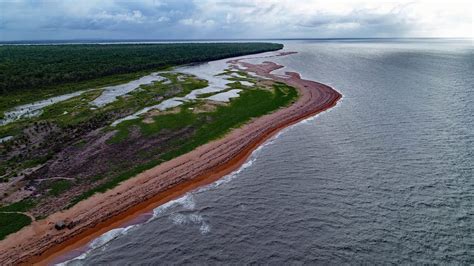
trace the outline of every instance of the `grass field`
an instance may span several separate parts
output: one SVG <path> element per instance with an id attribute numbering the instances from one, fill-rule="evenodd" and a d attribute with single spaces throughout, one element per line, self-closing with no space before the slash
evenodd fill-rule
<path id="1" fill-rule="evenodd" d="M 128 131 L 134 126 L 138 126 L 144 135 L 148 135 L 157 134 L 164 130 L 175 130 L 184 127 L 195 127 L 195 134 L 187 139 L 181 139 L 173 144 L 174 148 L 170 151 L 163 155 L 157 160 L 153 160 L 129 170 L 125 171 L 119 175 L 113 177 L 101 185 L 80 195 L 71 202 L 71 206 L 84 199 L 85 199 L 98 192 L 104 192 L 109 189 L 114 187 L 121 182 L 161 163 L 172 159 L 188 152 L 203 144 L 223 136 L 232 129 L 241 125 L 253 118 L 264 115 L 289 104 L 295 100 L 297 96 L 297 91 L 293 88 L 281 83 L 278 83 L 273 86 L 273 91 L 257 89 L 252 89 L 242 92 L 239 98 L 232 100 L 230 104 L 226 106 L 219 106 L 214 112 L 194 114 L 189 108 L 195 105 L 186 105 L 182 106 L 180 112 L 175 114 L 171 114 L 161 115 L 154 118 L 154 123 L 148 124 L 143 123 L 142 119 L 129 120 L 122 123 L 117 126 L 119 132 L 115 134 L 114 142 L 122 141 L 126 139 L 128 135 Z M 204 119 L 208 117 L 212 119 Z"/>
<path id="2" fill-rule="evenodd" d="M 28 225 L 32 222 L 31 218 L 23 214 L 17 213 L 0 213 L 0 240 L 4 239 L 6 236 L 19 230 L 24 227 Z"/>
<path id="3" fill-rule="evenodd" d="M 23 200 L 7 206 L 0 207 L 0 240 L 4 239 L 8 235 L 19 230 L 25 226 L 29 225 L 32 221 L 30 217 L 20 212 L 25 212 L 32 208 L 35 204 L 35 202 L 31 200 Z"/>

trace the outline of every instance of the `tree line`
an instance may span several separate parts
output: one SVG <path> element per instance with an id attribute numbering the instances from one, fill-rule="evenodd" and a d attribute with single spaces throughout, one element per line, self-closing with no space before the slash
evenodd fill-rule
<path id="1" fill-rule="evenodd" d="M 177 65 L 214 60 L 243 55 L 281 49 L 284 45 L 271 43 L 175 43 L 173 44 L 111 44 L 107 45 L 93 44 L 65 45 L 8 45 L 0 46 L 0 95 L 15 91 L 36 89 L 47 86 L 52 86 L 98 78 L 110 75 L 128 73 Z"/>

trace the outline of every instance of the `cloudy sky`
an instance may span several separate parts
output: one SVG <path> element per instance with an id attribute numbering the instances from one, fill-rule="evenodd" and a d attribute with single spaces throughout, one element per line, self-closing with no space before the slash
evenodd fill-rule
<path id="1" fill-rule="evenodd" d="M 175 0 L 145 0 L 141 1 L 101 0 L 0 0 L 0 41 L 17 40 L 110 39 L 211 39 L 234 38 L 324 38 L 359 37 L 473 37 L 473 19 L 474 7 L 470 0 L 458 1 L 454 0 L 432 1 L 402 0 L 396 1 L 374 0 L 355 0 L 351 1 L 337 0 Z"/>

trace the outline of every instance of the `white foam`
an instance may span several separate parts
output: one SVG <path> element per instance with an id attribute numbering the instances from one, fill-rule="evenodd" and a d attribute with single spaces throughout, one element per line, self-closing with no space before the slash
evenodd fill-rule
<path id="1" fill-rule="evenodd" d="M 274 143 L 280 136 L 298 125 L 303 125 L 313 121 L 321 114 L 332 110 L 335 108 L 331 108 L 321 113 L 303 120 L 296 124 L 282 130 L 270 139 L 253 151 L 250 157 L 239 169 L 208 185 L 186 194 L 178 199 L 172 200 L 158 207 L 153 210 L 153 217 L 148 220 L 147 222 L 154 220 L 172 207 L 180 204 L 185 210 L 194 210 L 196 206 L 193 194 L 207 191 L 229 182 L 235 178 L 245 169 L 253 165 L 256 160 L 258 153 L 265 147 Z M 204 235 L 210 232 L 211 228 L 210 226 L 200 214 L 193 213 L 189 214 L 177 213 L 169 217 L 173 223 L 177 225 L 198 224 L 200 233 Z M 138 224 L 123 228 L 114 229 L 104 234 L 100 238 L 102 239 L 94 240 L 89 246 L 104 247 L 106 244 L 129 231 L 133 226 L 141 226 Z M 69 261 L 57 265 L 66 265 L 70 262 L 77 262 L 86 258 L 90 251 L 90 250 Z M 338 106 L 341 102 L 340 100 L 336 106 Z"/>
<path id="2" fill-rule="evenodd" d="M 242 172 L 243 170 L 252 166 L 256 159 L 254 155 L 256 154 L 256 152 L 261 148 L 259 147 L 252 153 L 250 157 L 240 168 L 233 172 L 221 178 L 210 184 L 197 189 L 196 192 L 197 193 L 203 192 L 212 189 L 219 187 L 220 185 L 228 183 L 238 176 L 238 174 Z"/>
<path id="3" fill-rule="evenodd" d="M 204 223 L 202 225 L 201 223 L 200 230 L 201 234 L 206 234 L 210 232 L 210 226 L 208 224 Z"/>
<path id="4" fill-rule="evenodd" d="M 115 239 L 120 236 L 125 234 L 127 231 L 133 227 L 133 226 L 134 225 L 123 228 L 116 228 L 109 231 L 103 234 L 98 238 L 94 239 L 89 245 L 89 248 L 94 249 L 101 247 L 102 247 L 114 239 Z"/>
<path id="5" fill-rule="evenodd" d="M 179 214 L 175 214 L 171 216 L 171 220 L 173 221 L 173 224 L 178 225 L 182 225 L 186 224 L 186 220 L 187 220 L 185 215 L 183 214 L 177 213 Z"/>
<path id="6" fill-rule="evenodd" d="M 197 214 L 190 214 L 188 217 L 191 222 L 196 224 L 201 223 L 202 223 L 203 219 L 203 217 L 201 215 Z"/>
<path id="7" fill-rule="evenodd" d="M 167 210 L 177 205 L 181 205 L 182 206 L 186 209 L 190 210 L 194 209 L 196 204 L 195 204 L 193 196 L 189 193 L 186 193 L 185 195 L 177 199 L 173 200 L 170 201 L 158 207 L 153 210 L 153 216 L 146 222 L 153 220 L 158 217 L 162 214 Z"/>
<path id="8" fill-rule="evenodd" d="M 194 198 L 192 194 L 189 194 L 184 200 L 179 203 L 184 207 L 184 208 L 188 210 L 192 210 L 195 209 L 196 204 Z"/>
<path id="9" fill-rule="evenodd" d="M 84 265 L 81 263 L 80 262 L 87 258 L 89 253 L 87 252 L 86 252 L 70 260 L 60 263 L 54 264 L 57 266 L 66 266 L 70 264 L 74 263 L 74 265 Z"/>
<path id="10" fill-rule="evenodd" d="M 107 244 L 119 237 L 125 234 L 138 225 L 131 225 L 123 228 L 116 228 L 109 231 L 103 234 L 89 243 L 87 251 L 76 257 L 64 262 L 56 264 L 57 265 L 65 266 L 72 263 L 82 265 L 81 261 L 82 261 L 88 257 L 90 253 L 94 250 L 101 249 L 105 249 Z"/>
<path id="11" fill-rule="evenodd" d="M 298 125 L 303 125 L 314 121 L 321 113 L 305 119 L 298 123 L 284 129 L 253 151 L 248 160 L 237 170 L 208 185 L 187 193 L 178 199 L 172 200 L 158 207 L 153 210 L 153 216 L 146 222 L 149 222 L 164 214 L 166 211 L 175 206 L 181 206 L 188 211 L 196 209 L 196 203 L 194 199 L 194 193 L 200 193 L 220 186 L 220 185 L 228 183 L 235 178 L 245 169 L 253 165 L 257 158 L 258 153 L 265 147 L 274 143 L 280 136 Z M 200 225 L 199 229 L 202 234 L 206 234 L 210 232 L 210 226 L 200 214 L 194 213 L 189 214 L 175 213 L 170 215 L 169 219 L 176 225 L 198 224 Z M 124 228 L 114 229 L 104 234 L 98 239 L 93 241 L 90 246 L 102 247 L 114 239 L 126 233 L 132 227 L 141 225 L 134 225 Z M 82 254 L 71 261 L 84 259 L 87 256 L 88 252 Z M 333 110 L 335 108 L 331 108 L 323 113 Z M 342 102 L 342 98 L 336 106 L 336 107 Z M 63 263 L 59 265 L 67 265 Z"/>
<path id="12" fill-rule="evenodd" d="M 206 234 L 210 232 L 210 225 L 206 222 L 202 216 L 202 215 L 196 213 L 186 214 L 181 213 L 171 214 L 170 219 L 173 223 L 173 224 L 181 226 L 192 225 L 199 225 L 199 230 L 201 234 Z"/>

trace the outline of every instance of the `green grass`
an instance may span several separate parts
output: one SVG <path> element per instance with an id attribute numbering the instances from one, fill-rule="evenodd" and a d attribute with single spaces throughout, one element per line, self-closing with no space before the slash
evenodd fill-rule
<path id="1" fill-rule="evenodd" d="M 117 134 L 119 137 L 113 141 L 124 141 L 128 135 L 129 128 L 133 126 L 138 126 L 144 135 L 149 135 L 156 134 L 164 130 L 172 130 L 190 126 L 197 128 L 195 134 L 188 139 L 177 139 L 171 144 L 176 148 L 162 155 L 159 159 L 152 160 L 146 163 L 125 171 L 95 188 L 88 191 L 77 197 L 71 202 L 70 207 L 83 200 L 97 193 L 103 192 L 116 186 L 126 180 L 165 161 L 172 159 L 188 152 L 210 141 L 220 138 L 232 129 L 240 126 L 254 117 L 258 117 L 269 113 L 281 107 L 288 105 L 297 98 L 297 91 L 293 88 L 281 83 L 274 84 L 274 92 L 257 89 L 246 90 L 241 93 L 239 98 L 232 100 L 230 104 L 226 106 L 219 106 L 214 112 L 195 114 L 188 110 L 188 105 L 183 106 L 180 113 L 174 114 L 167 114 L 154 117 L 155 123 L 151 124 L 145 124 L 139 119 L 126 121 L 117 126 Z M 203 116 L 210 116 L 210 122 L 204 123 Z"/>
<path id="2" fill-rule="evenodd" d="M 230 83 L 226 84 L 226 86 L 230 87 L 223 90 L 215 92 L 213 92 L 198 94 L 196 97 L 199 99 L 204 99 L 217 94 L 222 93 L 229 91 L 233 89 L 240 89 L 242 90 L 246 88 L 242 88 L 241 84 L 235 83 Z"/>
<path id="3" fill-rule="evenodd" d="M 27 199 L 29 200 L 24 200 L 5 206 L 0 207 L 0 212 L 26 212 L 37 204 L 32 200 Z"/>
<path id="4" fill-rule="evenodd" d="M 4 239 L 8 235 L 15 232 L 28 225 L 32 222 L 31 218 L 29 216 L 14 212 L 25 212 L 34 207 L 36 203 L 32 200 L 23 200 L 6 206 L 0 207 L 0 240 Z M 11 213 L 5 213 L 7 212 L 13 212 Z"/>
<path id="5" fill-rule="evenodd" d="M 195 120 L 196 116 L 188 110 L 183 109 L 182 107 L 182 111 L 176 114 L 161 115 L 154 117 L 154 123 L 148 124 L 141 122 L 141 118 L 125 121 L 116 126 L 116 128 L 118 131 L 109 141 L 109 143 L 117 143 L 123 141 L 128 137 L 130 129 L 134 126 L 138 125 L 141 129 L 142 135 L 148 136 L 159 132 L 164 129 L 175 129 L 184 127 L 184 126 L 192 124 Z"/>
<path id="6" fill-rule="evenodd" d="M 46 163 L 48 160 L 52 158 L 52 154 L 50 152 L 50 154 L 32 159 L 28 160 L 26 160 L 21 164 L 21 168 L 24 169 L 29 168 L 42 164 Z"/>
<path id="7" fill-rule="evenodd" d="M 85 146 L 87 142 L 85 140 L 81 140 L 73 144 L 75 147 L 80 148 L 84 147 Z"/>
<path id="8" fill-rule="evenodd" d="M 45 87 L 40 90 L 24 90 L 12 91 L 6 94 L 1 95 L 0 100 L 0 112 L 3 116 L 3 112 L 8 110 L 16 106 L 41 100 L 52 97 L 77 91 L 98 88 L 126 83 L 127 82 L 141 77 L 159 69 L 155 69 L 147 71 L 141 71 L 133 73 L 121 74 L 113 75 L 94 79 L 80 82 L 62 84 L 61 86 L 55 86 Z"/>
<path id="9" fill-rule="evenodd" d="M 87 91 L 80 95 L 64 101 L 59 102 L 43 108 L 43 112 L 38 119 L 43 120 L 54 120 L 60 125 L 67 125 L 76 124 L 87 119 L 91 116 L 93 112 L 90 108 L 91 108 L 90 102 L 102 94 L 102 90 L 93 90 L 91 91 Z"/>
<path id="10" fill-rule="evenodd" d="M 166 116 L 161 116 L 154 119 L 164 119 L 164 121 L 159 121 L 159 123 L 147 124 L 141 123 L 141 118 L 124 121 L 114 127 L 108 128 L 111 130 L 117 129 L 119 132 L 106 142 L 109 143 L 117 143 L 124 140 L 128 137 L 130 129 L 135 125 L 139 124 L 143 132 L 148 135 L 160 130 L 163 127 L 170 128 L 174 128 L 178 127 L 184 123 L 190 122 L 190 117 L 188 113 L 180 113 L 175 115 L 173 114 Z M 181 91 L 174 97 L 182 97 L 194 90 L 206 87 L 209 83 L 205 80 L 201 80 L 193 77 L 187 77 L 183 83 L 179 84 Z M 145 90 L 137 93 L 148 93 L 145 91 L 155 92 L 164 90 L 158 82 L 157 84 L 142 87 Z M 167 77 L 175 83 L 177 75 L 175 74 L 167 74 L 163 76 Z M 158 102 L 147 102 L 144 104 L 140 105 L 140 109 L 157 103 Z M 122 105 L 123 99 L 119 99 L 116 103 L 116 105 Z M 185 107 L 189 105 L 185 104 L 182 106 Z M 133 110 L 138 111 L 139 107 Z"/>
<path id="11" fill-rule="evenodd" d="M 141 89 L 135 90 L 130 93 L 118 98 L 117 100 L 103 107 L 92 110 L 90 102 L 100 95 L 101 91 L 98 89 L 87 91 L 75 97 L 51 105 L 44 108 L 42 114 L 36 117 L 22 119 L 0 127 L 0 136 L 7 136 L 22 137 L 25 128 L 32 127 L 32 125 L 47 123 L 70 131 L 83 132 L 85 128 L 91 130 L 111 124 L 115 118 L 117 113 L 133 113 L 147 106 L 155 105 L 167 97 L 178 96 L 184 96 L 193 90 L 205 87 L 208 84 L 206 80 L 202 80 L 192 76 L 184 76 L 184 81 L 177 81 L 178 73 L 165 73 L 164 76 L 168 77 L 174 83 L 165 85 L 160 82 L 141 86 Z M 24 169 L 36 166 L 43 163 L 52 158 L 54 154 L 50 152 L 41 156 L 37 155 L 29 157 L 17 158 L 12 158 L 8 160 L 4 160 L 0 162 L 0 173 L 5 176 L 0 178 L 0 182 L 8 181 L 12 177 Z M 119 141 L 125 139 L 128 135 L 128 131 L 121 131 L 113 140 Z M 6 153 L 10 149 L 14 147 L 14 141 L 11 143 L 6 143 L 4 148 L 0 148 L 0 152 Z M 6 173 L 7 169 L 15 169 L 10 171 Z M 79 142 L 77 147 L 82 147 Z M 127 126 L 126 122 L 122 127 Z M 37 130 L 35 125 L 34 130 Z"/>
<path id="12" fill-rule="evenodd" d="M 261 116 L 288 104 L 297 97 L 297 91 L 293 88 L 287 86 L 283 84 L 277 84 L 274 86 L 275 92 L 273 93 L 262 90 L 250 90 L 242 92 L 239 98 L 232 101 L 230 106 L 219 106 L 216 111 L 209 114 L 212 118 L 212 123 L 202 125 L 199 129 L 194 137 L 189 141 L 184 143 L 176 149 L 161 157 L 165 160 L 169 160 L 192 150 L 197 147 L 222 136 L 234 128 L 238 127 L 248 121 L 252 118 Z"/>
<path id="13" fill-rule="evenodd" d="M 51 190 L 49 192 L 51 195 L 56 196 L 57 196 L 70 189 L 72 186 L 73 185 L 71 181 L 69 180 L 59 180 L 55 182 L 50 186 Z"/>
<path id="14" fill-rule="evenodd" d="M 147 135 L 151 135 L 164 129 L 176 129 L 185 127 L 194 123 L 196 119 L 196 115 L 189 110 L 184 106 L 179 113 L 175 114 L 171 114 L 158 116 L 154 117 L 154 123 L 148 124 L 141 123 L 141 130 L 142 134 Z"/>
<path id="15" fill-rule="evenodd" d="M 172 44 L 141 44 L 83 45 L 5 45 L 0 47 L 0 114 L 14 106 L 70 92 L 98 87 L 115 83 L 122 83 L 140 76 L 145 73 L 178 65 L 221 59 L 236 56 L 275 50 L 283 48 L 282 44 L 262 43 L 176 43 Z"/>
<path id="16" fill-rule="evenodd" d="M 144 171 L 149 169 L 157 165 L 162 161 L 159 160 L 152 160 L 148 162 L 126 171 L 119 175 L 109 180 L 101 185 L 83 193 L 77 197 L 72 200 L 68 207 L 69 208 L 73 206 L 79 202 L 86 199 L 95 194 L 104 192 L 116 186 L 122 182 L 126 180 L 143 172 Z"/>
<path id="17" fill-rule="evenodd" d="M 3 240 L 6 236 L 10 234 L 18 231 L 22 228 L 28 225 L 32 222 L 31 218 L 25 215 L 17 213 L 0 213 L 0 240 Z"/>

